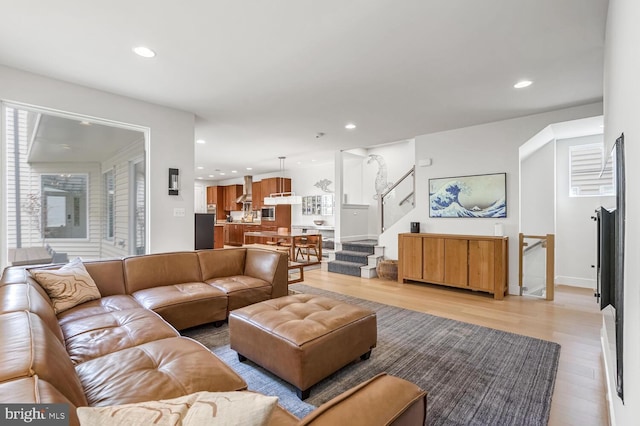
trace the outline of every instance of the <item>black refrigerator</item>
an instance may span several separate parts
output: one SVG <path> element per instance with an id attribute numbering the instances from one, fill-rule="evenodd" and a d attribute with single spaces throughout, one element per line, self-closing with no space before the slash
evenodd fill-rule
<path id="1" fill-rule="evenodd" d="M 216 220 L 216 213 L 195 213 L 195 250 L 204 249 L 214 249 L 214 228 Z"/>

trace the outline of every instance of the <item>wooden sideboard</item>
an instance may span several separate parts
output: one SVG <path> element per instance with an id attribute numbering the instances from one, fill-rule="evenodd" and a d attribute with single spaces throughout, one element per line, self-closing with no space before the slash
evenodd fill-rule
<path id="1" fill-rule="evenodd" d="M 508 289 L 508 237 L 481 236 L 442 234 L 414 233 L 406 233 L 398 235 L 398 281 L 402 283 L 409 281 L 416 281 L 486 292 L 493 294 L 495 299 L 503 299 Z"/>

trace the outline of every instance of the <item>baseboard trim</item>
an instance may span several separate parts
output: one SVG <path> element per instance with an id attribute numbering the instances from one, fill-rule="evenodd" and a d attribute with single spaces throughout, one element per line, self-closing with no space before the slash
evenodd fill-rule
<path id="1" fill-rule="evenodd" d="M 587 279 L 575 277 L 563 276 L 556 276 L 554 282 L 555 280 L 555 285 L 565 285 L 569 286 L 585 288 L 594 289 L 596 288 L 596 283 L 595 279 Z"/>

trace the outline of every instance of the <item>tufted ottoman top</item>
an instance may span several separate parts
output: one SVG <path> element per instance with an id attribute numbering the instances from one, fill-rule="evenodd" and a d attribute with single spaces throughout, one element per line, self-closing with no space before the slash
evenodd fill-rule
<path id="1" fill-rule="evenodd" d="M 232 311 L 231 315 L 241 318 L 254 326 L 300 346 L 353 323 L 371 316 L 376 316 L 374 311 L 325 297 L 308 294 L 298 294 L 269 300 Z"/>

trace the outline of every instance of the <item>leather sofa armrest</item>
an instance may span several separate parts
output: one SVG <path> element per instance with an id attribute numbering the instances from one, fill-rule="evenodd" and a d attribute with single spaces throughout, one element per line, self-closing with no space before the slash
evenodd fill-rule
<path id="1" fill-rule="evenodd" d="M 400 378 L 381 373 L 373 378 L 343 393 L 319 407 L 300 421 L 299 425 L 329 425 L 344 424 L 344 420 L 348 419 L 349 426 L 390 425 L 424 425 L 426 419 L 427 393 L 414 384 Z"/>

